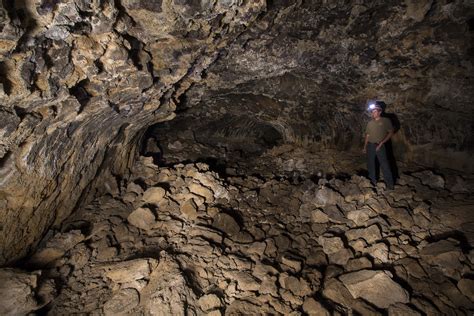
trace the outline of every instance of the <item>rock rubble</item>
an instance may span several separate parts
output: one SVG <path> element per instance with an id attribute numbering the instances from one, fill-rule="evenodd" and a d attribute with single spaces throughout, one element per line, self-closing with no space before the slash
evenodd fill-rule
<path id="1" fill-rule="evenodd" d="M 265 178 L 254 176 L 229 176 L 222 178 L 205 163 L 181 164 L 164 167 L 154 165 L 151 158 L 142 157 L 133 167 L 133 177 L 115 193 L 102 196 L 86 207 L 80 209 L 66 220 L 61 231 L 53 235 L 29 260 L 24 266 L 41 270 L 31 272 L 0 269 L 2 281 L 0 300 L 3 314 L 25 313 L 41 309 L 51 314 L 91 313 L 98 314 L 217 315 L 264 314 L 287 315 L 321 315 L 357 313 L 367 315 L 471 314 L 474 310 L 472 242 L 469 233 L 474 225 L 470 195 L 456 193 L 443 187 L 424 184 L 417 175 L 403 174 L 394 191 L 370 187 L 364 177 L 356 176 L 343 180 L 335 178 L 304 181 L 294 185 L 285 178 Z"/>

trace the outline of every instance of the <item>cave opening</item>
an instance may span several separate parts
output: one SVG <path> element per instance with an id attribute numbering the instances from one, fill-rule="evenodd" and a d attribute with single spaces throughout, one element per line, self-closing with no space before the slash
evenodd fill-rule
<path id="1" fill-rule="evenodd" d="M 473 27 L 474 5 L 469 1 L 302 1 L 298 0 L 208 1 L 159 0 L 151 1 L 8 0 L 0 2 L 0 253 L 0 315 L 135 314 L 186 315 L 471 315 L 474 310 L 474 185 Z"/>

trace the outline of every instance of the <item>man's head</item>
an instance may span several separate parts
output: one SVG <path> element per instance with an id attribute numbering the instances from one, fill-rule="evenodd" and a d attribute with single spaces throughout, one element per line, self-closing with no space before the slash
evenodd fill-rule
<path id="1" fill-rule="evenodd" d="M 381 112 L 382 111 L 382 107 L 378 101 L 370 104 L 369 103 L 368 110 L 371 114 L 373 111 L 377 111 L 377 110 Z"/>
<path id="2" fill-rule="evenodd" d="M 383 109 L 381 102 L 382 101 L 373 101 L 369 103 L 367 110 L 370 114 L 372 118 L 378 120 L 381 116 Z"/>

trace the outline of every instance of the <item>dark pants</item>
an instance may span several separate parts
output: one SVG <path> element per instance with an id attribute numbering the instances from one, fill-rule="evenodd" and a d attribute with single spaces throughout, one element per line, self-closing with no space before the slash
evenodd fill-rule
<path id="1" fill-rule="evenodd" d="M 376 151 L 377 143 L 368 143 L 367 151 L 368 165 L 368 169 L 370 181 L 375 185 L 377 181 L 376 176 L 376 157 L 383 172 L 385 182 L 388 188 L 393 188 L 394 184 L 394 180 L 387 157 L 385 145 L 382 145 L 378 152 Z"/>

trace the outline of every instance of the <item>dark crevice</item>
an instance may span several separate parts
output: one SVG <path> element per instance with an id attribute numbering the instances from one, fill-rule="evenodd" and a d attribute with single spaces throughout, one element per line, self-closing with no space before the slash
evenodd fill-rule
<path id="1" fill-rule="evenodd" d="M 89 79 L 83 79 L 74 86 L 71 89 L 70 87 L 69 91 L 73 97 L 74 96 L 80 104 L 81 106 L 80 110 L 77 112 L 81 113 L 84 108 L 90 100 L 92 96 L 87 92 L 86 87 L 89 83 Z"/>

